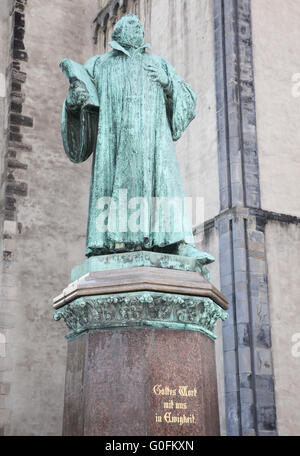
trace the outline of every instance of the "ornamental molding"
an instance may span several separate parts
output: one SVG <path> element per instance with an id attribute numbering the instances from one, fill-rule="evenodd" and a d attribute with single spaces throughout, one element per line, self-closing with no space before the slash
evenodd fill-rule
<path id="1" fill-rule="evenodd" d="M 66 336 L 67 340 L 73 338 L 89 330 L 115 328 L 139 328 L 152 327 L 158 329 L 163 328 L 179 330 L 187 330 L 200 332 L 215 340 L 214 330 L 218 319 L 225 321 L 228 317 L 227 312 L 209 298 L 151 292 L 137 292 L 120 294 L 81 297 L 58 309 L 54 314 L 54 319 L 58 322 L 62 317 L 70 331 Z"/>

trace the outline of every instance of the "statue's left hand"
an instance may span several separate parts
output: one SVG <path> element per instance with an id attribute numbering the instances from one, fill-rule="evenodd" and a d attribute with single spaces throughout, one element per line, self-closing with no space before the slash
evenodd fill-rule
<path id="1" fill-rule="evenodd" d="M 149 73 L 149 75 L 153 81 L 157 82 L 163 87 L 164 87 L 168 86 L 169 82 L 169 80 L 168 76 L 164 70 L 160 67 L 149 64 L 148 64 L 144 66 L 145 70 Z"/>

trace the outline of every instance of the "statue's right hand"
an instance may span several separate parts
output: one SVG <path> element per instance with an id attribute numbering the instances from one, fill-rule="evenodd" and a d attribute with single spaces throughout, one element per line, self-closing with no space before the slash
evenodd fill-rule
<path id="1" fill-rule="evenodd" d="M 76 81 L 71 84 L 69 88 L 69 92 L 67 97 L 66 102 L 68 108 L 73 111 L 78 111 L 85 104 L 89 97 L 89 95 L 84 85 L 79 81 Z"/>

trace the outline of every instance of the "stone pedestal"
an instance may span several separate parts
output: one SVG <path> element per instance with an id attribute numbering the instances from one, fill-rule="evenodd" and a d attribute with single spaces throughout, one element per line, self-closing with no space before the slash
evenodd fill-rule
<path id="1" fill-rule="evenodd" d="M 170 330 L 149 328 L 143 329 L 129 329 L 125 328 L 102 331 L 95 330 L 84 334 L 68 342 L 68 353 L 64 416 L 64 435 L 148 436 L 168 436 L 219 435 L 219 423 L 214 348 L 213 341 L 199 332 Z"/>
<path id="2" fill-rule="evenodd" d="M 73 270 L 73 282 L 54 301 L 56 321 L 63 317 L 69 329 L 65 397 L 63 435 L 147 436 L 174 436 L 219 435 L 219 420 L 214 346 L 214 328 L 218 318 L 226 319 L 227 302 L 223 295 L 202 276 L 196 266 L 175 256 L 140 252 L 136 254 L 123 254 L 100 258 L 96 266 L 87 260 L 86 264 Z M 108 268 L 114 264 L 120 268 Z"/>

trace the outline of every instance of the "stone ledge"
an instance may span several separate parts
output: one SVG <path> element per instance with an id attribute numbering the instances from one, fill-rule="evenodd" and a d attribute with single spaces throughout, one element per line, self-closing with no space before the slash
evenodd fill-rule
<path id="1" fill-rule="evenodd" d="M 197 272 L 175 270 L 151 267 L 133 267 L 124 269 L 90 272 L 79 279 L 73 282 L 58 296 L 53 301 L 53 307 L 57 309 L 82 296 L 88 296 L 128 292 L 147 291 L 180 294 L 210 298 L 217 304 L 224 309 L 228 309 L 228 302 L 224 295 L 203 277 Z"/>

